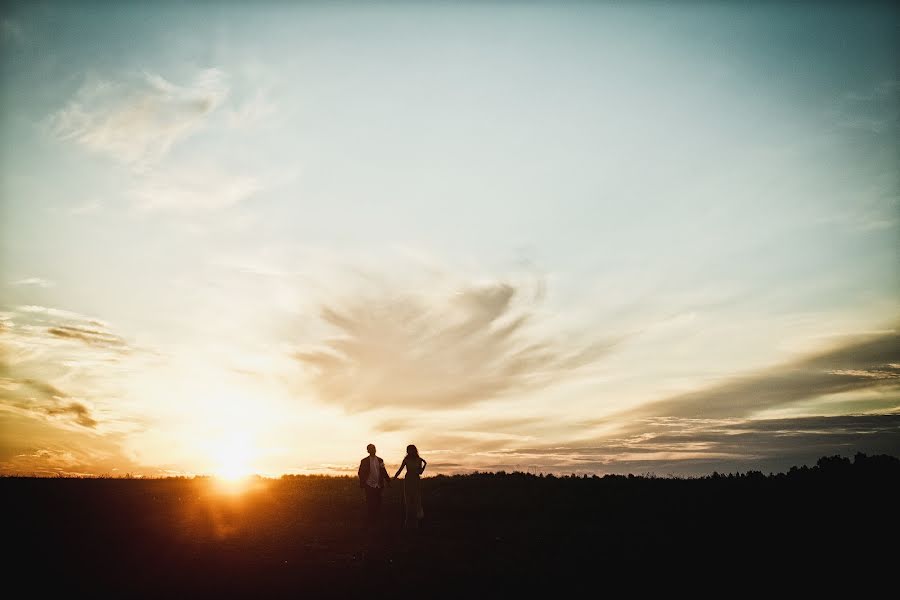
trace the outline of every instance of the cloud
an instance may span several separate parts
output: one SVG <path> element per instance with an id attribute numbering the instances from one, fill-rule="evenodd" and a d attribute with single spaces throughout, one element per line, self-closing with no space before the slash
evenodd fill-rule
<path id="1" fill-rule="evenodd" d="M 27 379 L 8 379 L 4 380 L 4 389 L 8 389 L 19 384 L 32 390 L 42 397 L 47 398 L 65 398 L 66 394 L 51 384 L 41 381 Z M 0 367 L 0 374 L 5 374 L 3 367 Z"/>
<path id="2" fill-rule="evenodd" d="M 670 416 L 681 417 L 723 418 L 748 416 L 764 410 L 788 406 L 798 402 L 824 396 L 895 384 L 900 372 L 896 366 L 900 359 L 900 336 L 895 330 L 815 355 L 741 377 L 737 377 L 715 386 L 643 405 L 624 414 L 622 418 Z"/>
<path id="3" fill-rule="evenodd" d="M 461 426 L 454 428 L 458 433 L 471 434 L 521 433 L 524 429 L 530 432 L 541 430 L 543 426 L 547 424 L 547 418 L 535 417 L 517 417 L 468 420 Z M 386 419 L 376 424 L 375 429 L 380 432 L 409 431 L 416 430 L 426 433 L 421 416 L 417 415 L 413 417 L 402 417 Z M 442 418 L 437 418 L 433 421 L 427 419 L 424 424 L 432 428 L 441 428 Z"/>
<path id="4" fill-rule="evenodd" d="M 226 114 L 228 124 L 234 128 L 243 128 L 255 126 L 275 114 L 276 110 L 276 106 L 268 93 L 262 90 L 257 90 L 253 96 L 245 101 L 236 108 L 228 110 Z"/>
<path id="5" fill-rule="evenodd" d="M 882 444 L 896 445 L 900 440 L 900 414 L 879 414 L 875 415 L 854 415 L 805 417 L 780 419 L 759 419 L 736 421 L 721 421 L 701 419 L 666 419 L 650 420 L 640 435 L 624 440 L 621 446 L 603 449 L 607 453 L 611 452 L 627 453 L 634 456 L 688 447 L 707 453 L 719 453 L 751 459 L 780 456 L 785 454 L 802 455 L 812 458 L 841 450 L 852 451 L 856 445 L 879 439 Z"/>
<path id="6" fill-rule="evenodd" d="M 598 472 L 602 473 L 653 472 L 659 474 L 701 474 L 713 471 L 758 470 L 777 471 L 801 464 L 813 464 L 820 456 L 836 454 L 850 455 L 860 451 L 870 454 L 896 454 L 900 445 L 900 414 L 881 414 L 753 420 L 688 419 L 674 418 L 649 419 L 632 425 L 630 435 L 586 440 L 577 443 L 503 449 L 491 453 L 486 464 L 495 469 L 526 465 L 539 470 L 558 472 Z"/>
<path id="7" fill-rule="evenodd" d="M 109 324 L 97 319 L 66 310 L 35 305 L 24 305 L 16 308 L 21 323 L 18 331 L 22 334 L 28 334 L 32 341 L 39 341 L 39 337 L 46 339 L 45 332 L 50 339 L 80 342 L 99 349 L 106 349 L 124 353 L 129 351 L 129 344 L 120 336 L 112 332 Z"/>
<path id="8" fill-rule="evenodd" d="M 648 472 L 690 475 L 729 470 L 783 470 L 798 464 L 811 464 L 822 455 L 859 452 L 896 454 L 900 449 L 900 368 L 898 335 L 895 329 L 862 335 L 828 339 L 830 349 L 740 377 L 731 378 L 714 386 L 653 402 L 597 420 L 567 423 L 550 420 L 530 422 L 526 415 L 516 415 L 506 423 L 504 419 L 477 419 L 453 426 L 449 431 L 432 420 L 408 434 L 414 434 L 424 449 L 436 450 L 442 459 L 467 463 L 469 468 L 519 470 L 565 473 Z M 397 431 L 417 425 L 417 420 L 391 416 L 378 427 L 383 431 Z"/>
<path id="9" fill-rule="evenodd" d="M 11 282 L 11 285 L 18 286 L 48 288 L 53 287 L 54 283 L 51 281 L 37 277 L 30 277 Z"/>
<path id="10" fill-rule="evenodd" d="M 896 379 L 900 378 L 900 370 L 899 370 L 891 364 L 887 365 L 891 370 L 866 370 L 840 369 L 829 371 L 827 372 L 833 375 L 844 375 L 852 377 L 858 377 L 874 379 Z"/>
<path id="11" fill-rule="evenodd" d="M 321 320 L 335 334 L 313 348 L 294 353 L 298 362 L 312 371 L 312 381 L 321 399 L 354 412 L 386 407 L 439 408 L 457 407 L 549 386 L 571 376 L 604 353 L 611 344 L 565 343 L 541 331 L 540 293 L 505 281 L 464 285 L 449 293 L 394 292 L 382 287 L 373 292 L 355 292 L 321 308 Z"/>
<path id="12" fill-rule="evenodd" d="M 184 213 L 226 208 L 238 204 L 263 188 L 261 181 L 255 177 L 228 172 L 216 167 L 196 166 L 171 168 L 149 174 L 141 179 L 138 184 L 132 191 L 132 196 L 138 209 L 147 212 L 179 212 Z"/>
<path id="13" fill-rule="evenodd" d="M 202 125 L 210 113 L 222 104 L 229 91 L 225 74 L 219 69 L 211 68 L 200 71 L 187 85 L 177 85 L 157 74 L 145 72 L 116 81 L 92 80 L 85 83 L 67 105 L 49 118 L 50 129 L 60 139 L 72 141 L 91 151 L 109 156 L 118 161 L 138 168 L 158 161 L 175 145 L 189 136 Z"/>
<path id="14" fill-rule="evenodd" d="M 132 355 L 132 347 L 104 322 L 72 311 L 35 305 L 22 305 L 4 316 L 0 339 L 0 408 L 35 418 L 39 416 L 65 429 L 72 424 L 95 430 L 102 423 L 95 413 L 94 406 L 115 395 L 112 384 L 115 374 L 126 371 L 129 365 L 122 361 Z M 103 421 L 104 429 L 118 427 L 111 418 Z"/>
<path id="15" fill-rule="evenodd" d="M 49 327 L 47 330 L 50 335 L 61 338 L 81 341 L 90 345 L 97 346 L 120 348 L 124 349 L 127 345 L 124 339 L 106 331 L 97 329 L 92 329 L 81 327 L 63 326 Z"/>
<path id="16" fill-rule="evenodd" d="M 28 378 L 9 377 L 10 373 L 6 367 L 0 365 L 0 387 L 3 391 L 3 395 L 0 399 L 0 405 L 27 413 L 35 413 L 42 414 L 52 417 L 59 417 L 66 421 L 70 421 L 87 428 L 95 428 L 99 423 L 93 416 L 92 411 L 85 403 L 71 398 L 57 387 L 47 382 Z"/>
<path id="17" fill-rule="evenodd" d="M 99 326 L 106 326 L 103 322 L 76 312 L 50 307 L 46 307 L 38 305 L 22 305 L 15 308 L 18 313 L 27 313 L 60 319 L 80 321 Z"/>
<path id="18" fill-rule="evenodd" d="M 102 203 L 98 200 L 87 200 L 69 210 L 69 214 L 78 216 L 83 215 L 89 215 L 97 213 L 102 207 Z"/>
<path id="19" fill-rule="evenodd" d="M 45 411 L 48 415 L 55 416 L 57 415 L 70 416 L 79 424 L 91 428 L 96 427 L 97 421 L 91 416 L 91 412 L 89 408 L 83 404 L 78 402 L 72 402 L 59 406 L 46 408 Z"/>
<path id="20" fill-rule="evenodd" d="M 86 82 L 67 105 L 49 118 L 49 129 L 60 139 L 74 142 L 91 151 L 111 157 L 133 168 L 135 178 L 129 194 L 138 210 L 145 212 L 191 212 L 225 208 L 238 204 L 263 188 L 262 178 L 236 172 L 220 165 L 194 161 L 189 165 L 182 163 L 172 165 L 162 160 L 172 148 L 192 135 L 207 123 L 212 113 L 222 107 L 230 92 L 228 78 L 222 70 L 212 68 L 199 71 L 188 84 L 178 85 L 156 73 L 142 72 L 118 80 L 92 79 Z M 264 118 L 274 109 L 264 93 L 259 92 L 237 111 L 226 112 L 225 117 L 232 125 L 245 126 Z M 71 209 L 71 214 L 81 215 L 95 213 L 101 204 L 93 199 Z M 275 180 L 285 179 L 276 175 Z"/>
<path id="21" fill-rule="evenodd" d="M 98 435 L 94 428 L 80 427 L 61 432 L 57 426 L 36 414 L 27 414 L 0 410 L 0 429 L 5 433 L 0 438 L 0 473 L 8 475 L 88 475 L 136 473 L 160 474 L 161 469 L 150 469 L 137 465 L 129 454 L 122 450 L 122 436 L 117 434 Z"/>

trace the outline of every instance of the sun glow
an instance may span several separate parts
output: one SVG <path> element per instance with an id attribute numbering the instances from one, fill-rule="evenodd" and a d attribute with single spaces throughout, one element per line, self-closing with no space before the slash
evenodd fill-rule
<path id="1" fill-rule="evenodd" d="M 235 482 L 246 478 L 251 475 L 251 470 L 244 463 L 230 463 L 228 464 L 224 464 L 215 471 L 214 475 L 220 479 L 231 482 Z"/>
<path id="2" fill-rule="evenodd" d="M 226 482 L 234 483 L 239 482 L 249 477 L 253 472 L 253 463 L 254 452 L 246 437 L 242 436 L 235 436 L 222 442 L 213 453 L 213 473 L 215 477 Z"/>

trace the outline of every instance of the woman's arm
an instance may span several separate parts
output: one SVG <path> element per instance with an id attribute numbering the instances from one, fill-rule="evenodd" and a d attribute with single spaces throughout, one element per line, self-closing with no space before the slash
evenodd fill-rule
<path id="1" fill-rule="evenodd" d="M 422 463 L 422 467 L 421 471 L 424 472 L 426 465 L 427 467 L 427 462 L 425 459 L 421 459 Z"/>
<path id="2" fill-rule="evenodd" d="M 406 465 L 406 460 L 405 457 L 393 478 L 398 478 L 401 472 Z"/>

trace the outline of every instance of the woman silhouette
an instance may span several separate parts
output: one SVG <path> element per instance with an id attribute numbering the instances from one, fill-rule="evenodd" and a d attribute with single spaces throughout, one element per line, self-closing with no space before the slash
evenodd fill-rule
<path id="1" fill-rule="evenodd" d="M 428 462 L 421 458 L 415 445 L 408 445 L 407 453 L 393 478 L 398 478 L 404 467 L 408 470 L 404 482 L 404 489 L 403 496 L 405 508 L 404 526 L 408 528 L 418 528 L 419 520 L 423 518 L 424 514 L 421 502 L 420 476 Z"/>

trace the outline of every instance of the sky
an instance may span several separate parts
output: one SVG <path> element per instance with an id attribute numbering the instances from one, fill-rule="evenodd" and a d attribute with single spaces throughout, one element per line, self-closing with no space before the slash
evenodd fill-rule
<path id="1" fill-rule="evenodd" d="M 118 475 L 353 473 L 371 441 L 392 469 L 414 442 L 434 473 L 498 470 L 557 473 L 692 475 L 753 469 L 776 472 L 832 454 L 900 454 L 900 226 L 898 9 L 875 3 L 608 3 L 562 2 L 202 3 L 12 2 L 0 8 L 0 474 Z"/>

